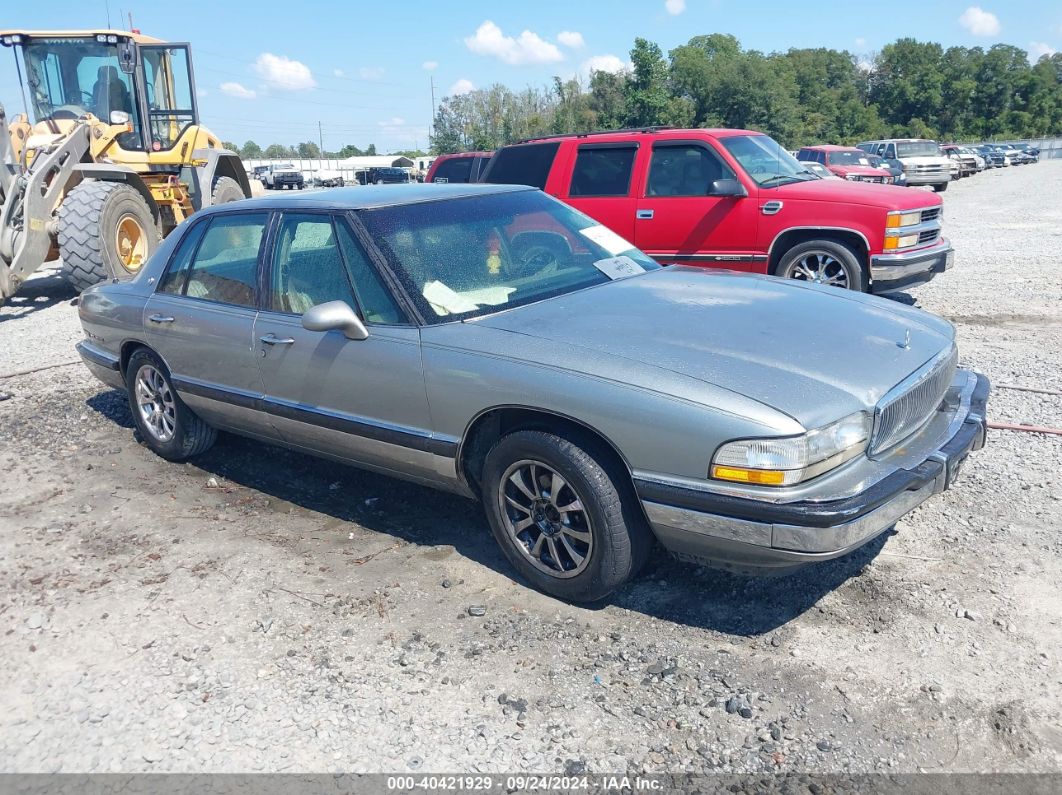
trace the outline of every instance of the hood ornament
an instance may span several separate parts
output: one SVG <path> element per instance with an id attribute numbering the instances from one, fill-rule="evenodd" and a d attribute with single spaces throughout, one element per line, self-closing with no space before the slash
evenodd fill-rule
<path id="1" fill-rule="evenodd" d="M 901 342 L 897 342 L 897 346 L 905 350 L 910 349 L 910 331 L 909 329 L 905 331 L 905 339 Z"/>

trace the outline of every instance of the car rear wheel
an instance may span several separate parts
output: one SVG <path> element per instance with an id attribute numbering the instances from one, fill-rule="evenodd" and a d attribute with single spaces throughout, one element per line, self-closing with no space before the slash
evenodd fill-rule
<path id="1" fill-rule="evenodd" d="M 848 246 L 838 241 L 830 240 L 812 240 L 795 246 L 783 254 L 774 270 L 774 275 L 808 282 L 858 291 L 865 291 L 864 270 L 856 253 Z"/>
<path id="2" fill-rule="evenodd" d="M 653 536 L 624 477 L 592 444 L 582 445 L 550 433 L 539 431 L 519 431 L 503 437 L 487 455 L 483 472 L 483 501 L 492 532 L 510 562 L 538 589 L 567 601 L 590 602 L 605 597 L 633 577 L 648 558 Z"/>
<path id="3" fill-rule="evenodd" d="M 216 439 L 216 431 L 186 406 L 173 387 L 168 370 L 156 354 L 142 347 L 132 355 L 126 369 L 126 383 L 130 409 L 136 426 L 147 446 L 160 456 L 171 461 L 182 461 L 203 453 L 213 445 Z"/>

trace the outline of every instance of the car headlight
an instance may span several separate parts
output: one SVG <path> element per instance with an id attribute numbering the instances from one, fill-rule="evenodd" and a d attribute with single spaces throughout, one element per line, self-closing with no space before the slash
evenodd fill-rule
<path id="1" fill-rule="evenodd" d="M 917 245 L 919 241 L 919 234 L 907 234 L 907 235 L 885 237 L 883 249 L 889 251 L 911 247 Z"/>
<path id="2" fill-rule="evenodd" d="M 921 210 L 905 212 L 890 212 L 887 217 L 886 228 L 893 229 L 916 225 L 921 222 Z"/>
<path id="3" fill-rule="evenodd" d="M 848 174 L 850 175 L 846 175 L 845 179 L 851 181 L 860 181 L 861 177 L 857 175 L 853 174 Z"/>
<path id="4" fill-rule="evenodd" d="M 860 454 L 867 448 L 873 421 L 867 412 L 857 412 L 836 422 L 795 437 L 749 439 L 729 442 L 719 447 L 712 461 L 710 475 L 714 479 L 758 485 L 785 486 L 796 484 L 817 476 L 836 467 Z"/>

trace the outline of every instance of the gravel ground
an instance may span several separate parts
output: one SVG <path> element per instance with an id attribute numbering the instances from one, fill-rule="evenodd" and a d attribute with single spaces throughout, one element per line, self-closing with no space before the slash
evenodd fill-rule
<path id="1" fill-rule="evenodd" d="M 880 540 L 849 557 L 788 578 L 750 579 L 699 569 L 657 553 L 644 575 L 597 610 L 567 606 L 515 582 L 476 505 L 450 496 L 227 436 L 195 465 L 168 465 L 134 440 L 127 405 L 77 364 L 0 379 L 0 468 L 0 771 L 566 771 L 907 772 L 930 771 L 1062 772 L 1062 482 L 1062 437 L 994 431 L 953 490 L 928 502 Z M 1062 391 L 1062 160 L 993 172 L 953 184 L 945 196 L 947 230 L 959 252 L 955 269 L 906 297 L 958 324 L 964 361 L 996 382 Z M 72 361 L 80 332 L 71 295 L 53 273 L 43 273 L 0 313 L 0 375 Z M 1062 427 L 1062 396 L 997 389 L 990 405 L 991 419 Z"/>

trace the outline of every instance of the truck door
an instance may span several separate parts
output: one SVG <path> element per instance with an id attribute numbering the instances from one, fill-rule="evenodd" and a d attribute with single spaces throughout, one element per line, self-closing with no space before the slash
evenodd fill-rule
<path id="1" fill-rule="evenodd" d="M 632 187 L 634 181 L 632 177 L 639 149 L 638 142 L 585 143 L 578 146 L 570 176 L 558 197 L 629 241 L 634 242 L 637 199 Z"/>

